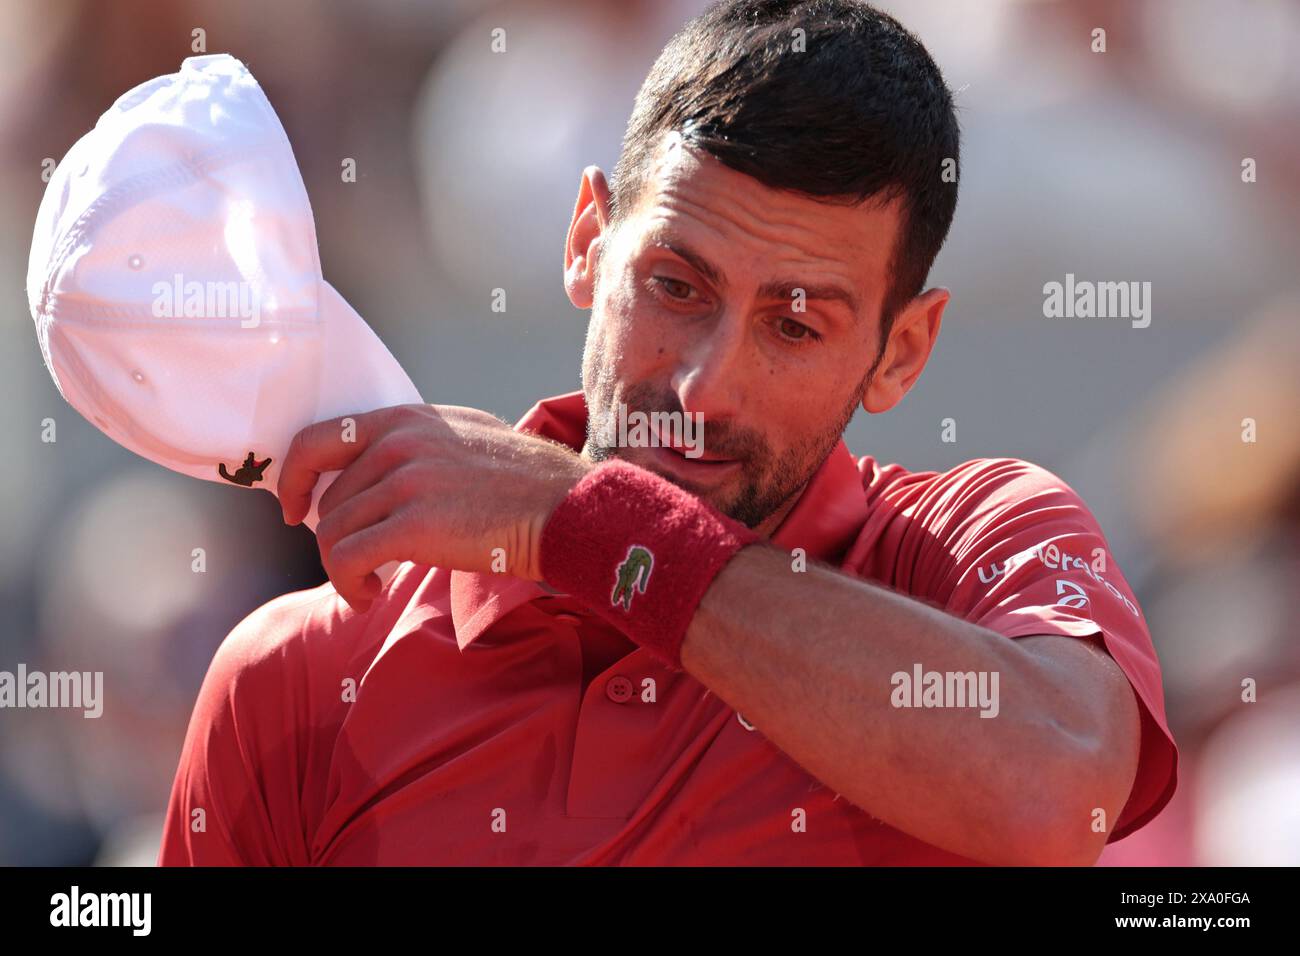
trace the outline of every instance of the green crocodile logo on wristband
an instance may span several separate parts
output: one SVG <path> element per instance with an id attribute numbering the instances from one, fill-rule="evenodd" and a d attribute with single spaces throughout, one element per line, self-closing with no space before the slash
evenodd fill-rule
<path id="1" fill-rule="evenodd" d="M 617 568 L 615 586 L 611 596 L 611 605 L 617 605 L 621 602 L 625 611 L 629 611 L 635 591 L 645 593 L 653 567 L 653 555 L 646 547 L 634 545 L 629 548 L 626 558 Z"/>

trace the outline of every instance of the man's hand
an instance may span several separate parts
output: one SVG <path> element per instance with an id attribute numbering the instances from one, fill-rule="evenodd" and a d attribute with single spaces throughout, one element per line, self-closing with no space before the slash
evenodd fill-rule
<path id="1" fill-rule="evenodd" d="M 356 424 L 346 431 L 344 417 L 304 427 L 293 439 L 279 477 L 278 493 L 286 523 L 297 524 L 307 515 L 316 483 L 322 472 L 342 471 L 320 500 L 317 539 L 324 568 L 338 593 L 358 612 L 366 610 L 382 586 L 374 570 L 395 559 L 468 571 L 501 570 L 501 548 L 507 573 L 539 581 L 539 540 L 548 516 L 591 466 L 569 448 L 535 435 L 518 432 L 487 412 L 460 406 L 405 405 L 347 417 Z"/>

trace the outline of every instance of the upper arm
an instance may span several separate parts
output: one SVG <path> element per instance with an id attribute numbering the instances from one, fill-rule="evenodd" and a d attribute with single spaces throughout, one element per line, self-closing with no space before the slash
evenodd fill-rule
<path id="1" fill-rule="evenodd" d="M 288 612 L 294 607 L 281 598 L 253 612 L 231 631 L 216 652 L 201 687 L 190 720 L 166 813 L 158 865 L 284 865 L 305 862 L 299 817 L 296 734 L 292 702 L 301 698 L 295 673 L 300 619 Z"/>
<path id="2" fill-rule="evenodd" d="M 1100 527 L 1082 499 L 1056 475 L 1034 464 L 1013 459 L 975 459 L 938 477 L 916 509 L 905 544 L 914 552 L 907 563 L 923 594 L 956 615 L 996 633 L 1026 643 L 1057 678 L 1062 693 L 1060 717 L 1069 726 L 1085 725 L 1081 743 L 1096 750 L 1094 764 L 1105 772 L 1106 794 L 1092 805 L 1106 811 L 1105 831 L 1109 840 L 1125 836 L 1148 821 L 1168 802 L 1176 785 L 1177 749 L 1166 723 L 1160 665 L 1138 601 L 1121 572 Z"/>
<path id="3" fill-rule="evenodd" d="M 1133 688 L 1123 671 L 1096 641 L 1058 635 L 1031 635 L 1017 639 L 1017 644 L 1035 656 L 1060 690 L 1063 712 L 1068 711 L 1075 719 L 1075 725 L 1064 729 L 1076 737 L 1082 751 L 1091 757 L 1081 769 L 1096 802 L 1094 807 L 1086 808 L 1093 815 L 1098 807 L 1104 812 L 1103 827 L 1093 832 L 1110 833 L 1129 799 L 1138 769 L 1141 739 L 1141 714 Z"/>

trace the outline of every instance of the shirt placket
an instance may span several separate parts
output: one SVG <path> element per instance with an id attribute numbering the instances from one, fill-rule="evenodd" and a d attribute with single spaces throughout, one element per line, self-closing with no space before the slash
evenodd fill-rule
<path id="1" fill-rule="evenodd" d="M 664 697 L 675 677 L 645 650 L 633 647 L 628 653 L 618 656 L 596 673 L 581 694 L 566 799 L 566 815 L 573 818 L 626 820 L 630 818 L 656 784 L 655 765 L 644 758 L 656 748 Z M 558 627 L 571 628 L 584 654 L 603 653 L 608 661 L 608 647 L 619 643 L 621 637 L 604 622 L 562 594 L 542 601 Z"/>

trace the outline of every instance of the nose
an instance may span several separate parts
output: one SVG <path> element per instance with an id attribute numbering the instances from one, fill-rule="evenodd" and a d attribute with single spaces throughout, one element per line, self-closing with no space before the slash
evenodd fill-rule
<path id="1" fill-rule="evenodd" d="M 715 321 L 702 326 L 702 335 L 682 351 L 680 361 L 670 381 L 684 413 L 691 414 L 703 413 L 704 421 L 734 418 L 740 410 L 744 388 L 746 337 L 743 324 L 735 315 L 723 314 Z"/>

